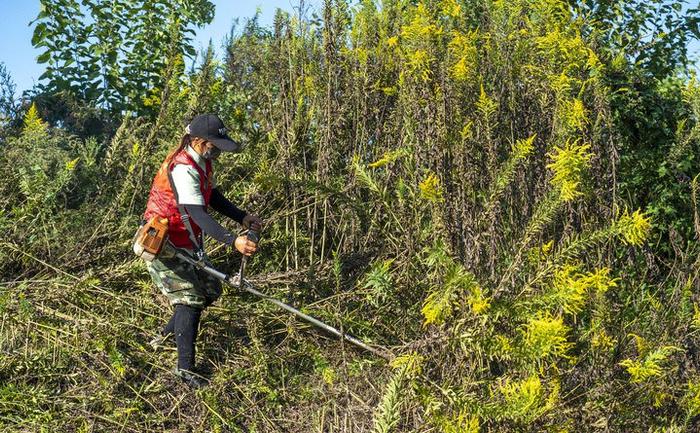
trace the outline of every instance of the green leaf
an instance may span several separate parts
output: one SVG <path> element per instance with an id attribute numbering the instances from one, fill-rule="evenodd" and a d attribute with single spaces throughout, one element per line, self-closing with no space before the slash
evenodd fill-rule
<path id="1" fill-rule="evenodd" d="M 36 47 L 37 46 L 42 42 L 45 37 L 45 35 L 47 28 L 47 24 L 45 23 L 39 23 L 35 29 L 34 30 L 33 35 L 31 41 L 32 45 Z"/>
<path id="2" fill-rule="evenodd" d="M 45 63 L 49 60 L 51 55 L 51 51 L 46 51 L 38 56 L 37 59 L 37 63 L 41 64 Z"/>

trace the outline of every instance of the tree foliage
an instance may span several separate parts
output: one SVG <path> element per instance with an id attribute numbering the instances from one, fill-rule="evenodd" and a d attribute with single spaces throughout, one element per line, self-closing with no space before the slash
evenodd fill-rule
<path id="1" fill-rule="evenodd" d="M 144 114 L 152 112 L 162 89 L 167 63 L 179 55 L 194 57 L 195 51 L 192 45 L 193 28 L 210 23 L 214 15 L 214 5 L 208 0 L 153 1 L 99 0 L 82 1 L 72 0 L 42 0 L 32 39 L 33 46 L 44 50 L 38 57 L 38 62 L 46 65 L 46 70 L 39 79 L 47 81 L 40 91 L 51 93 L 65 91 L 82 100 L 116 113 L 128 110 Z"/>
<path id="2" fill-rule="evenodd" d="M 658 0 L 650 1 L 628 0 L 610 0 L 606 1 L 585 0 L 570 2 L 579 14 L 591 24 L 587 27 L 587 32 L 592 42 L 596 43 L 600 51 L 611 58 L 624 59 L 634 64 L 640 71 L 657 78 L 662 78 L 674 73 L 677 68 L 687 67 L 691 60 L 688 51 L 689 42 L 700 37 L 700 8 L 687 0 Z"/>

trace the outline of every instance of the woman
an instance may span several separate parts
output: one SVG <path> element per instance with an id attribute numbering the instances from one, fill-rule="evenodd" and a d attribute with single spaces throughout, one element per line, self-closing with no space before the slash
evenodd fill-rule
<path id="1" fill-rule="evenodd" d="M 261 230 L 262 221 L 256 216 L 242 211 L 224 197 L 213 184 L 212 162 L 223 151 L 237 152 L 241 146 L 228 137 L 223 123 L 217 115 L 206 114 L 195 117 L 188 126 L 179 146 L 169 153 L 155 176 L 144 215 L 146 222 L 155 216 L 168 219 L 168 236 L 169 244 L 194 256 L 204 260 L 203 232 L 248 256 L 256 252 L 257 245 L 245 236 L 234 236 L 212 218 L 207 212 L 209 206 L 222 214 L 255 231 Z M 221 282 L 190 264 L 175 258 L 172 248 L 165 248 L 155 260 L 146 263 L 148 270 L 154 282 L 174 307 L 174 314 L 161 332 L 161 336 L 150 342 L 155 346 L 175 335 L 178 357 L 175 373 L 192 388 L 206 385 L 206 380 L 195 370 L 195 346 L 201 314 L 204 308 L 212 304 L 221 295 Z"/>

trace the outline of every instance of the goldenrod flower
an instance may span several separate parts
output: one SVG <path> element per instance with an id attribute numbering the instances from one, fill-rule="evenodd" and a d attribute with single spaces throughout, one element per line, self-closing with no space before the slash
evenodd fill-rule
<path id="1" fill-rule="evenodd" d="M 442 201 L 442 194 L 440 182 L 439 178 L 433 173 L 430 173 L 424 180 L 420 182 L 419 186 L 420 192 L 420 197 L 432 202 L 438 202 Z"/>
<path id="2" fill-rule="evenodd" d="M 399 370 L 403 370 L 409 377 L 416 377 L 422 373 L 422 366 L 424 361 L 424 357 L 414 352 L 412 352 L 407 354 L 401 355 L 397 357 L 390 362 L 390 366 L 395 369 Z"/>
<path id="3" fill-rule="evenodd" d="M 549 155 L 554 161 L 546 166 L 554 171 L 554 176 L 551 183 L 560 190 L 560 198 L 566 202 L 570 201 L 582 194 L 578 189 L 579 185 L 583 180 L 584 171 L 588 168 L 589 162 L 593 154 L 587 151 L 591 148 L 589 144 L 580 144 L 575 141 L 567 141 L 566 145 L 562 147 L 555 146 L 553 151 Z"/>
<path id="4" fill-rule="evenodd" d="M 411 75 L 419 77 L 424 82 L 429 81 L 431 72 L 431 65 L 435 59 L 428 55 L 427 51 L 420 49 L 412 52 L 407 55 L 407 68 Z"/>
<path id="5" fill-rule="evenodd" d="M 650 235 L 651 227 L 650 218 L 644 213 L 639 210 L 634 211 L 631 215 L 626 209 L 623 214 L 614 225 L 625 243 L 632 245 L 642 245 Z"/>
<path id="6" fill-rule="evenodd" d="M 47 130 L 47 125 L 41 118 L 38 113 L 35 102 L 33 102 L 24 118 L 24 133 L 43 132 Z"/>
<path id="7" fill-rule="evenodd" d="M 413 18 L 408 26 L 403 26 L 401 32 L 401 37 L 409 42 L 415 42 L 419 43 L 424 41 L 433 36 L 438 36 L 442 34 L 442 28 L 434 23 L 425 5 L 421 1 L 414 10 Z"/>
<path id="8" fill-rule="evenodd" d="M 665 362 L 671 354 L 679 349 L 674 346 L 662 346 L 651 352 L 645 356 L 637 360 L 627 359 L 619 363 L 621 366 L 625 367 L 627 371 L 630 375 L 633 383 L 643 382 L 650 378 L 662 375 L 664 371 L 661 364 Z"/>
<path id="9" fill-rule="evenodd" d="M 471 31 L 466 34 L 458 31 L 452 31 L 453 37 L 448 46 L 449 52 L 451 57 L 457 59 L 452 68 L 452 76 L 456 79 L 462 81 L 467 81 L 472 79 L 476 71 L 477 61 L 478 60 L 476 42 L 478 35 L 477 31 Z"/>
<path id="10" fill-rule="evenodd" d="M 442 14 L 453 17 L 458 17 L 461 12 L 461 5 L 455 0 L 442 0 Z"/>
<path id="11" fill-rule="evenodd" d="M 553 317 L 548 314 L 544 314 L 537 317 L 530 319 L 523 329 L 525 350 L 535 359 L 541 359 L 550 356 L 557 356 L 566 357 L 566 353 L 572 344 L 567 341 L 567 336 L 569 329 L 563 322 L 563 317 Z"/>

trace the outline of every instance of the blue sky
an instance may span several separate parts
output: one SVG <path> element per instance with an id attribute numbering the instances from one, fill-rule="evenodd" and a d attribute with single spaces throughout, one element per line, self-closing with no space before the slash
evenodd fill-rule
<path id="1" fill-rule="evenodd" d="M 31 44 L 32 28 L 28 24 L 37 16 L 39 9 L 39 0 L 0 0 L 0 27 L 6 35 L 0 43 L 0 62 L 4 62 L 17 86 L 18 94 L 27 89 L 31 88 L 43 71 L 43 66 L 36 63 L 36 56 L 41 52 L 33 48 Z M 280 8 L 291 12 L 299 0 L 213 0 L 216 6 L 216 12 L 214 20 L 210 25 L 198 30 L 195 44 L 196 48 L 206 47 L 210 38 L 218 49 L 225 35 L 229 33 L 232 24 L 237 17 L 241 24 L 248 18 L 253 16 L 258 8 L 261 12 L 261 23 L 270 27 L 276 9 Z M 700 54 L 700 43 L 696 40 L 690 47 L 696 59 Z M 322 0 L 305 0 L 306 5 L 317 9 L 322 4 Z"/>

